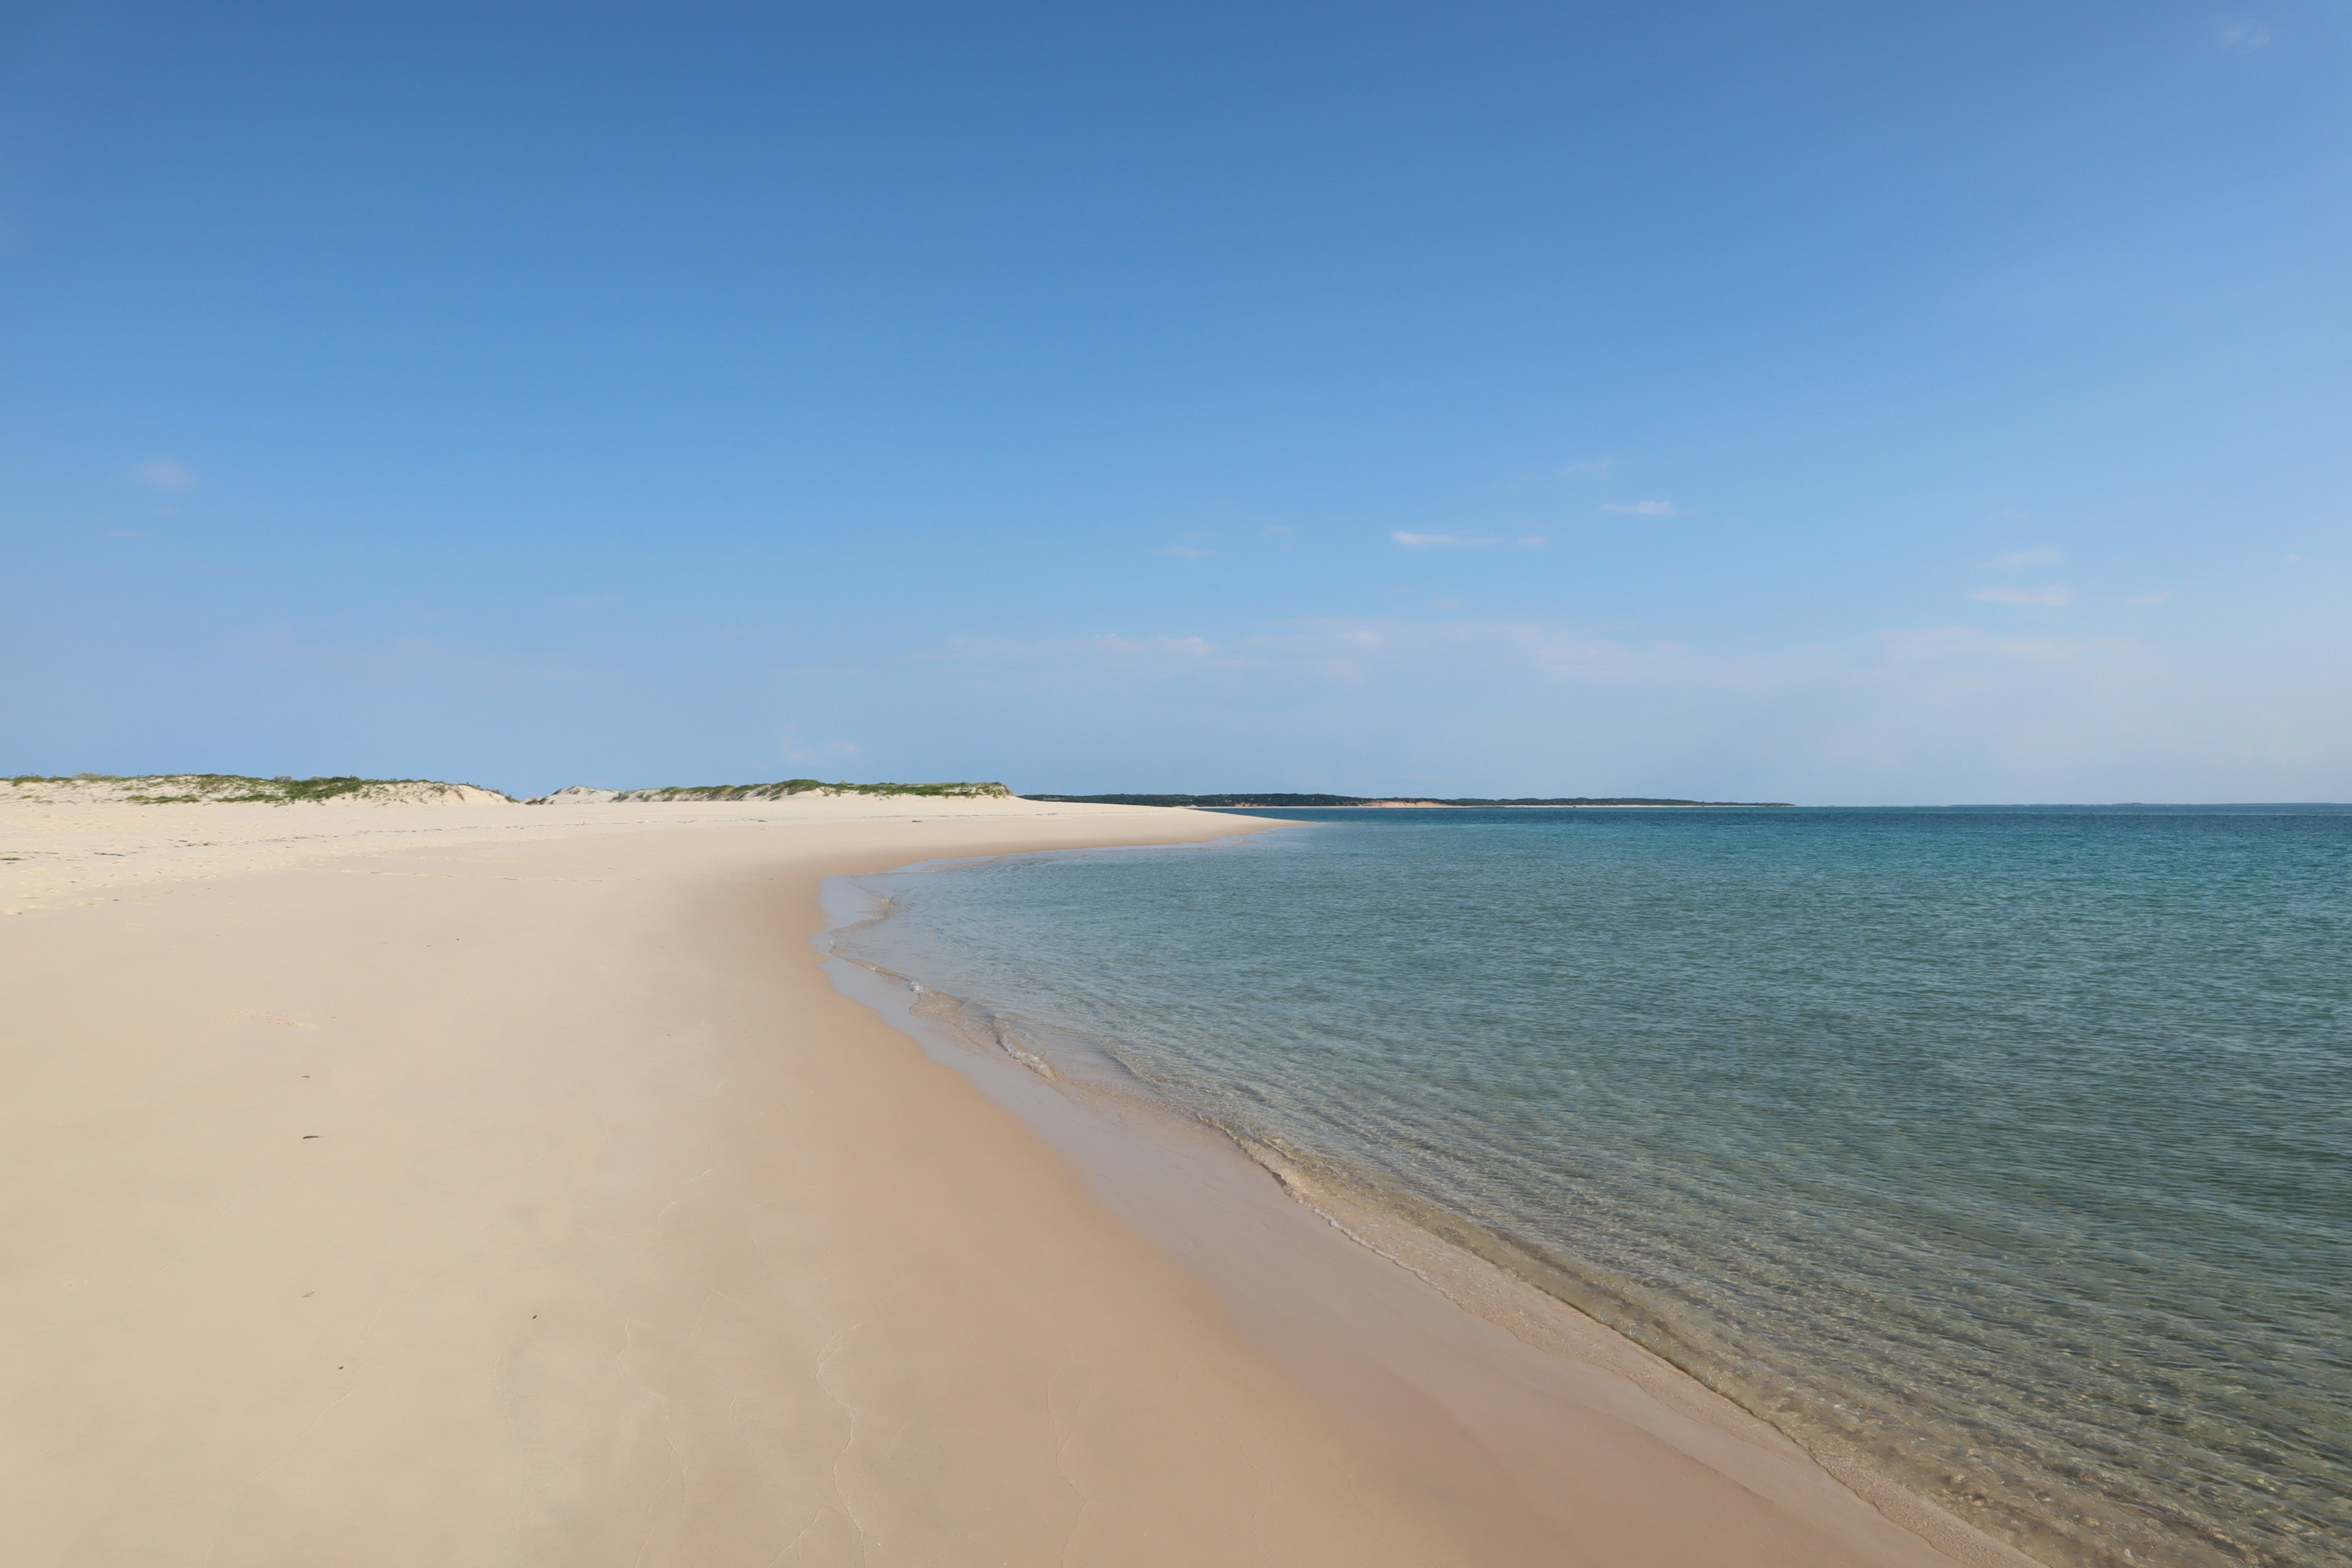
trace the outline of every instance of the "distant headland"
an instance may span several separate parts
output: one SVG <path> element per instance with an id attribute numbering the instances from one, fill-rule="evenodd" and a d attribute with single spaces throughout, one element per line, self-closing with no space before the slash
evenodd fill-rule
<path id="1" fill-rule="evenodd" d="M 1040 802 L 1207 808 L 1478 807 L 1790 807 L 1794 803 L 1713 801 L 1641 797 L 1433 797 L 1402 796 L 1367 797 L 1324 794 L 1255 793 L 1250 794 L 1182 795 L 1119 794 L 1079 795 L 1027 793 L 1022 797 Z"/>

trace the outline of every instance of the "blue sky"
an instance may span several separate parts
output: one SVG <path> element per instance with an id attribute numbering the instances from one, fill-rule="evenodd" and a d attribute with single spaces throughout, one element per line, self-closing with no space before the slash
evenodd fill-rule
<path id="1" fill-rule="evenodd" d="M 0 15 L 0 761 L 10 772 L 190 770 L 454 776 L 510 789 L 827 777 L 1002 777 L 1018 788 L 1666 795 L 1830 801 L 2352 799 L 2352 5 L 2128 4 L 1071 6 L 144 5 L 95 2 Z"/>

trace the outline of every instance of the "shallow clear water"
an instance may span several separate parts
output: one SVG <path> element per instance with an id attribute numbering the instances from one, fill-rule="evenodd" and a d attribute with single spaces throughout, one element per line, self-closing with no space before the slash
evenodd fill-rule
<path id="1" fill-rule="evenodd" d="M 1008 1029 L 1081 1036 L 1183 1107 L 1385 1202 L 1622 1328 L 1818 1448 L 1855 1456 L 2050 1562 L 2352 1563 L 2352 811 L 2307 808 L 1272 813 L 1316 822 L 1226 847 L 1019 858 L 869 880 L 896 910 L 847 945 L 936 989 L 984 1004 Z"/>

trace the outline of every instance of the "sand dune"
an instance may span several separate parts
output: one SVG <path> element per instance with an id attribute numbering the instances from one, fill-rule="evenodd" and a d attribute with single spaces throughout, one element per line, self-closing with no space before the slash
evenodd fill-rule
<path id="1" fill-rule="evenodd" d="M 407 806 L 483 805 L 510 804 L 510 796 L 480 786 L 429 780 L 295 779 L 210 774 L 115 776 L 87 773 L 67 777 L 20 777 L 0 780 L 0 810 L 13 805 L 268 805 Z"/>

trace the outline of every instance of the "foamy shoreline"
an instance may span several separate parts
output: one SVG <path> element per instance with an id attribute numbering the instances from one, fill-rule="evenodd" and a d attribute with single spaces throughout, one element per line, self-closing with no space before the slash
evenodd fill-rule
<path id="1" fill-rule="evenodd" d="M 1234 816 L 998 801 L 863 800 L 615 807 L 55 806 L 0 819 L 9 1051 L 0 1061 L 0 1155 L 13 1247 L 1 1290 L 0 1513 L 23 1563 L 1476 1563 L 1560 1561 L 1564 1549 L 1486 1505 L 1514 1491 L 1574 1489 L 1568 1547 L 1592 1563 L 1929 1563 L 1949 1561 L 1797 1457 L 1767 1455 L 1618 1379 L 1525 1344 L 1313 1220 L 1356 1261 L 1374 1314 L 1426 1293 L 1481 1351 L 1540 1356 L 1500 1374 L 1451 1363 L 1517 1425 L 1507 1452 L 1480 1437 L 1415 1473 L 1332 1390 L 1409 1408 L 1428 1398 L 1430 1365 L 1270 1354 L 1251 1310 L 1281 1317 L 1278 1289 L 1252 1307 L 1194 1283 L 1185 1244 L 1117 1218 L 1032 1131 L 829 983 L 810 947 L 822 879 L 937 858 L 1231 836 Z M 1572 1380 L 1599 1415 L 1601 1442 L 1562 1469 L 1542 1426 L 1512 1381 Z M 1253 1232 L 1273 1282 L 1291 1250 L 1280 1229 Z M 1757 1490 L 1758 1464 L 1801 1484 Z M 1223 1179 L 1179 1157 L 1180 1178 Z"/>

